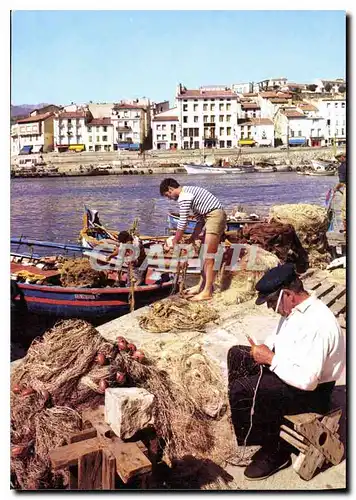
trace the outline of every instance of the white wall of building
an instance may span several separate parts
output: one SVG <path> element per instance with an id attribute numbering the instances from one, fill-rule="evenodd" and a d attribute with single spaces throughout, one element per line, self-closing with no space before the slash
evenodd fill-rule
<path id="1" fill-rule="evenodd" d="M 346 99 L 328 99 L 324 100 L 322 99 L 315 103 L 319 110 L 320 114 L 326 121 L 325 128 L 325 137 L 328 144 L 332 144 L 335 138 L 337 142 L 346 140 Z"/>

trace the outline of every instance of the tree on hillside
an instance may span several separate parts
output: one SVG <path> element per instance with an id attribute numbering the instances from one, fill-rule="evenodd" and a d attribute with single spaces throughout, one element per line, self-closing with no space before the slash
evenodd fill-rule
<path id="1" fill-rule="evenodd" d="M 344 85 L 340 85 L 339 88 L 339 92 L 342 93 L 346 92 L 346 86 Z"/>
<path id="2" fill-rule="evenodd" d="M 307 89 L 313 92 L 315 92 L 316 88 L 317 90 L 317 85 L 313 84 L 311 84 L 307 86 Z"/>
<path id="3" fill-rule="evenodd" d="M 332 85 L 330 83 L 326 83 L 324 87 L 324 88 L 326 92 L 330 92 L 332 88 Z"/>

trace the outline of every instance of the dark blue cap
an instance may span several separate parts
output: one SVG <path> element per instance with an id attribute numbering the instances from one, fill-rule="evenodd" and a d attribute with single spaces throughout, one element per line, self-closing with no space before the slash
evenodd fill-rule
<path id="1" fill-rule="evenodd" d="M 272 296 L 281 290 L 282 288 L 287 286 L 297 278 L 295 267 L 293 263 L 285 263 L 287 264 L 280 265 L 269 270 L 265 274 L 257 283 L 255 286 L 256 289 L 259 293 L 255 303 L 259 305 L 265 302 L 271 296 Z"/>

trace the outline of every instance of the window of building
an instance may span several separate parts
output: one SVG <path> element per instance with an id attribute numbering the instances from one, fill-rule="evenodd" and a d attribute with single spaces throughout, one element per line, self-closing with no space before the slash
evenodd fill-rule
<path id="1" fill-rule="evenodd" d="M 184 149 L 188 149 L 189 145 L 189 142 L 188 141 L 184 141 L 183 146 Z"/>
<path id="2" fill-rule="evenodd" d="M 199 137 L 199 128 L 194 128 L 194 137 Z"/>
<path id="3" fill-rule="evenodd" d="M 227 140 L 227 146 L 228 148 L 232 147 L 232 141 L 231 140 Z"/>
<path id="4" fill-rule="evenodd" d="M 219 131 L 220 135 L 224 135 L 224 127 L 220 127 Z"/>
<path id="5" fill-rule="evenodd" d="M 100 142 L 100 137 L 98 136 L 96 136 L 96 142 Z"/>
<path id="6" fill-rule="evenodd" d="M 339 131 L 337 127 L 336 130 L 336 131 L 335 135 L 338 136 L 339 135 Z"/>
<path id="7" fill-rule="evenodd" d="M 330 119 L 327 119 L 327 125 L 330 126 Z"/>
<path id="8" fill-rule="evenodd" d="M 230 111 L 231 107 L 231 103 L 227 103 L 226 106 L 226 110 L 229 111 Z"/>
<path id="9" fill-rule="evenodd" d="M 338 108 L 338 102 L 335 102 L 335 108 Z"/>
<path id="10" fill-rule="evenodd" d="M 223 122 L 224 120 L 224 115 L 219 115 L 219 122 Z"/>
<path id="11" fill-rule="evenodd" d="M 194 149 L 199 149 L 199 141 L 195 141 L 194 144 Z"/>
<path id="12" fill-rule="evenodd" d="M 225 148 L 225 141 L 221 140 L 219 142 L 219 147 L 221 148 Z"/>
<path id="13" fill-rule="evenodd" d="M 93 151 L 93 146 L 89 146 L 89 151 Z"/>
<path id="14" fill-rule="evenodd" d="M 162 134 L 162 140 L 166 140 L 167 138 L 168 137 L 164 134 L 163 136 Z"/>
<path id="15" fill-rule="evenodd" d="M 212 115 L 210 117 L 210 123 L 214 123 L 215 121 L 215 117 L 216 116 Z"/>
<path id="16" fill-rule="evenodd" d="M 341 105 L 342 108 L 345 108 L 345 102 L 342 102 Z"/>
<path id="17" fill-rule="evenodd" d="M 68 125 L 71 125 L 72 121 L 71 123 L 71 119 L 68 119 Z"/>
<path id="18" fill-rule="evenodd" d="M 164 125 L 166 124 L 162 125 L 162 130 L 166 130 L 166 125 Z"/>
<path id="19" fill-rule="evenodd" d="M 119 133 L 119 139 L 122 140 L 123 136 L 123 134 L 121 133 Z"/>
<path id="20" fill-rule="evenodd" d="M 92 136 L 89 136 L 88 139 L 89 142 L 92 142 Z"/>
<path id="21" fill-rule="evenodd" d="M 161 126 L 159 123 L 157 126 L 157 130 L 161 130 Z"/>
<path id="22" fill-rule="evenodd" d="M 208 104 L 204 103 L 203 106 L 203 111 L 207 111 L 208 109 Z"/>
<path id="23" fill-rule="evenodd" d="M 198 123 L 198 116 L 194 116 L 194 123 Z"/>
<path id="24" fill-rule="evenodd" d="M 290 132 L 290 136 L 293 137 L 294 137 L 294 132 L 292 129 Z"/>
<path id="25" fill-rule="evenodd" d="M 341 135 L 345 135 L 345 130 L 343 127 L 341 130 Z"/>
<path id="26" fill-rule="evenodd" d="M 224 105 L 225 104 L 221 103 L 219 105 L 219 111 L 223 111 L 224 109 Z"/>
<path id="27" fill-rule="evenodd" d="M 194 104 L 193 106 L 193 110 L 195 113 L 198 109 L 198 104 Z"/>
<path id="28" fill-rule="evenodd" d="M 335 123 L 337 127 L 339 124 L 338 120 L 337 119 Z"/>
<path id="29" fill-rule="evenodd" d="M 215 109 L 215 104 L 210 104 L 210 111 L 214 111 Z"/>
<path id="30" fill-rule="evenodd" d="M 208 116 L 206 115 L 204 115 L 203 118 L 204 123 L 207 123 L 208 121 Z"/>
<path id="31" fill-rule="evenodd" d="M 107 132 L 107 126 L 103 126 L 103 132 Z"/>
<path id="32" fill-rule="evenodd" d="M 298 131 L 298 136 L 301 137 L 302 136 L 302 132 L 300 131 Z"/>
<path id="33" fill-rule="evenodd" d="M 183 123 L 187 123 L 188 121 L 188 117 L 187 116 L 183 116 Z"/>
<path id="34" fill-rule="evenodd" d="M 327 103 L 326 106 L 328 109 L 330 107 L 330 103 Z"/>
<path id="35" fill-rule="evenodd" d="M 171 124 L 171 131 L 176 132 L 176 125 L 174 124 L 175 125 Z"/>
<path id="36" fill-rule="evenodd" d="M 229 122 L 231 121 L 231 115 L 226 115 L 226 121 Z"/>
<path id="37" fill-rule="evenodd" d="M 227 136 L 231 136 L 231 127 L 227 127 L 227 129 L 225 130 L 227 130 L 226 134 Z"/>
<path id="38" fill-rule="evenodd" d="M 157 140 L 161 140 L 161 134 L 158 134 L 157 136 Z"/>
<path id="39" fill-rule="evenodd" d="M 182 101 L 185 103 L 189 102 L 185 99 L 185 100 Z"/>
<path id="40" fill-rule="evenodd" d="M 103 142 L 107 142 L 108 138 L 107 134 L 106 136 L 105 134 L 103 137 L 102 135 L 102 140 Z"/>
<path id="41" fill-rule="evenodd" d="M 187 112 L 188 110 L 188 104 L 183 104 L 183 112 Z"/>
<path id="42" fill-rule="evenodd" d="M 188 137 L 188 128 L 184 128 L 183 131 L 183 137 Z"/>
<path id="43" fill-rule="evenodd" d="M 231 98 L 228 98 L 225 100 L 230 101 L 231 101 Z"/>

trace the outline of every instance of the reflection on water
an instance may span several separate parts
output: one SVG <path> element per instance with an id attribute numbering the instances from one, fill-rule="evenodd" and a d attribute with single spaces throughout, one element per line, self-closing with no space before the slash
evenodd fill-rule
<path id="1" fill-rule="evenodd" d="M 177 204 L 159 195 L 159 183 L 168 175 L 152 175 L 150 176 L 118 176 L 24 179 L 11 179 L 11 235 L 15 237 L 24 236 L 35 239 L 65 242 L 76 242 L 82 225 L 84 205 L 97 210 L 103 224 L 113 229 L 127 229 L 135 218 L 139 218 L 139 227 L 141 234 L 165 234 L 167 211 L 177 210 Z M 242 203 L 246 208 L 262 215 L 267 213 L 270 206 L 278 204 L 293 203 L 312 203 L 323 204 L 327 190 L 337 182 L 336 177 L 318 177 L 300 176 L 293 172 L 286 173 L 256 173 L 225 176 L 198 175 L 190 176 L 180 174 L 174 176 L 180 183 L 205 187 L 214 193 L 222 202 L 226 210 Z"/>

